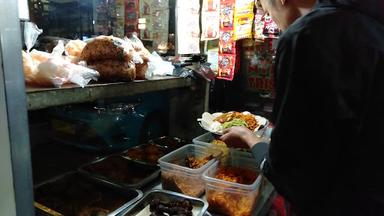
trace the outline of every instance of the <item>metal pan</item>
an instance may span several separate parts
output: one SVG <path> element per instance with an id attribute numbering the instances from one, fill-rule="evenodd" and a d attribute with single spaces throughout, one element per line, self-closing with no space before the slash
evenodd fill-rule
<path id="1" fill-rule="evenodd" d="M 121 216 L 134 216 L 138 214 L 149 205 L 152 200 L 156 198 L 163 202 L 168 202 L 172 200 L 185 200 L 185 199 L 191 202 L 194 208 L 196 208 L 197 212 L 195 216 L 201 216 L 205 215 L 206 212 L 208 207 L 208 203 L 204 200 L 188 196 L 178 193 L 170 191 L 164 190 L 154 190 L 147 193 L 144 197 L 144 198 L 139 201 L 134 205 L 121 212 Z"/>
<path id="2" fill-rule="evenodd" d="M 170 151 L 167 151 L 166 147 L 161 146 L 153 143 L 147 143 L 149 144 L 144 144 L 133 147 L 126 150 L 119 154 L 120 155 L 125 158 L 138 162 L 154 166 L 158 166 L 158 159 L 167 154 Z"/>
<path id="3" fill-rule="evenodd" d="M 37 215 L 53 216 L 68 215 L 80 215 L 86 212 L 102 212 L 109 216 L 114 216 L 119 214 L 123 210 L 130 206 L 142 197 L 142 192 L 138 190 L 130 189 L 119 187 L 113 187 L 105 185 L 84 176 L 77 172 L 70 172 L 35 186 L 34 190 L 35 200 L 35 206 Z"/>
<path id="4" fill-rule="evenodd" d="M 110 156 L 99 159 L 81 167 L 79 170 L 80 172 L 89 176 L 101 182 L 122 187 L 130 188 L 134 188 L 138 189 L 143 187 L 160 176 L 160 168 L 157 166 L 153 166 L 141 163 L 136 162 L 117 155 Z"/>

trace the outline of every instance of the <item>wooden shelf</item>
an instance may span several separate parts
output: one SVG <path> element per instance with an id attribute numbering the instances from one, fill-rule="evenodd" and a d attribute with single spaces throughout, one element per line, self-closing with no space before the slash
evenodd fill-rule
<path id="1" fill-rule="evenodd" d="M 110 83 L 94 84 L 90 84 L 83 88 L 75 85 L 68 85 L 61 88 L 33 88 L 27 87 L 27 94 L 28 110 L 34 110 L 63 105 L 76 103 L 91 102 L 99 99 L 128 96 L 144 93 L 158 91 L 180 88 L 190 87 L 192 83 L 191 79 L 187 78 L 165 77 L 161 77 L 150 80 L 139 80 L 131 82 Z"/>

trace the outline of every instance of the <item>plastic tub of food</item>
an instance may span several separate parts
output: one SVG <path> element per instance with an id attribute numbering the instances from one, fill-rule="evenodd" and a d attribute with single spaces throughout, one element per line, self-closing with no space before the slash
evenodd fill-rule
<path id="1" fill-rule="evenodd" d="M 135 202 L 142 197 L 141 191 L 102 184 L 86 177 L 75 172 L 71 172 L 35 186 L 34 193 L 36 211 L 37 215 L 53 216 L 62 215 L 101 215 L 110 216 L 119 214 L 123 210 L 130 206 Z"/>
<path id="2" fill-rule="evenodd" d="M 128 159 L 152 165 L 157 165 L 158 161 L 158 159 L 165 155 L 167 152 L 166 148 L 162 146 L 155 144 L 150 144 L 143 144 L 129 149 L 121 153 L 120 155 Z"/>
<path id="3" fill-rule="evenodd" d="M 194 216 L 203 216 L 207 209 L 208 205 L 206 201 L 175 192 L 163 190 L 153 190 L 148 193 L 144 198 L 139 201 L 134 205 L 123 211 L 121 215 L 128 216 L 137 216 L 160 215 L 170 215 L 170 211 L 174 213 L 173 215 L 187 215 L 191 213 Z M 175 207 L 177 209 L 171 209 Z M 178 212 L 175 213 L 175 211 L 180 211 Z M 182 207 L 181 209 L 178 207 Z"/>
<path id="4" fill-rule="evenodd" d="M 217 140 L 217 136 L 209 132 L 206 133 L 197 137 L 193 139 L 193 143 L 210 148 L 214 148 L 222 151 L 224 156 L 230 155 L 231 156 L 239 156 L 253 158 L 253 156 L 250 152 L 249 150 L 245 149 L 229 148 L 225 143 L 218 139 Z"/>
<path id="5" fill-rule="evenodd" d="M 161 170 L 161 180 L 163 189 L 177 192 L 196 197 L 200 197 L 205 191 L 204 181 L 202 179 L 203 172 L 221 156 L 221 151 L 214 149 L 210 149 L 206 147 L 197 145 L 189 144 L 166 155 L 159 159 L 159 163 Z"/>
<path id="6" fill-rule="evenodd" d="M 153 166 L 137 162 L 124 158 L 120 156 L 116 155 L 102 158 L 81 167 L 80 170 L 82 172 L 97 180 L 107 183 L 130 188 L 141 188 L 146 185 L 159 176 L 160 172 L 160 168 L 157 166 Z"/>
<path id="7" fill-rule="evenodd" d="M 215 162 L 202 174 L 206 185 L 206 197 L 209 204 L 209 211 L 213 213 L 235 216 L 251 216 L 256 205 L 259 194 L 262 177 L 254 159 L 236 156 L 232 157 L 228 157 L 224 160 Z"/>

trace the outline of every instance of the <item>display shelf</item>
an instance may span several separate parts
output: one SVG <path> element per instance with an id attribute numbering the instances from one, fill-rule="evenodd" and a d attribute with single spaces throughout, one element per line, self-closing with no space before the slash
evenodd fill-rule
<path id="1" fill-rule="evenodd" d="M 108 83 L 96 84 L 90 84 L 83 88 L 75 85 L 69 85 L 59 88 L 35 88 L 27 87 L 27 94 L 28 110 L 36 110 L 56 106 L 76 103 L 91 102 L 99 99 L 129 96 L 144 93 L 187 87 L 192 85 L 191 79 L 187 78 L 167 77 L 160 77 L 149 80 L 138 80 L 131 82 Z"/>

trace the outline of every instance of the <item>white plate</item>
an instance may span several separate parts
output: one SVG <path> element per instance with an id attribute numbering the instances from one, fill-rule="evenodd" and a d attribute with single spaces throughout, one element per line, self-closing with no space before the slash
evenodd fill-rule
<path id="1" fill-rule="evenodd" d="M 197 119 L 197 120 L 202 128 L 214 134 L 218 135 L 222 135 L 223 131 L 222 124 L 216 121 L 213 120 L 224 113 L 220 112 L 214 113 L 211 114 L 207 112 L 202 113 L 202 118 Z M 256 120 L 258 122 L 259 126 L 255 128 L 254 132 L 258 132 L 261 128 L 265 128 L 267 127 L 269 122 L 266 118 L 256 115 L 252 114 Z M 252 113 L 247 112 L 243 112 L 243 114 L 250 114 Z"/>

